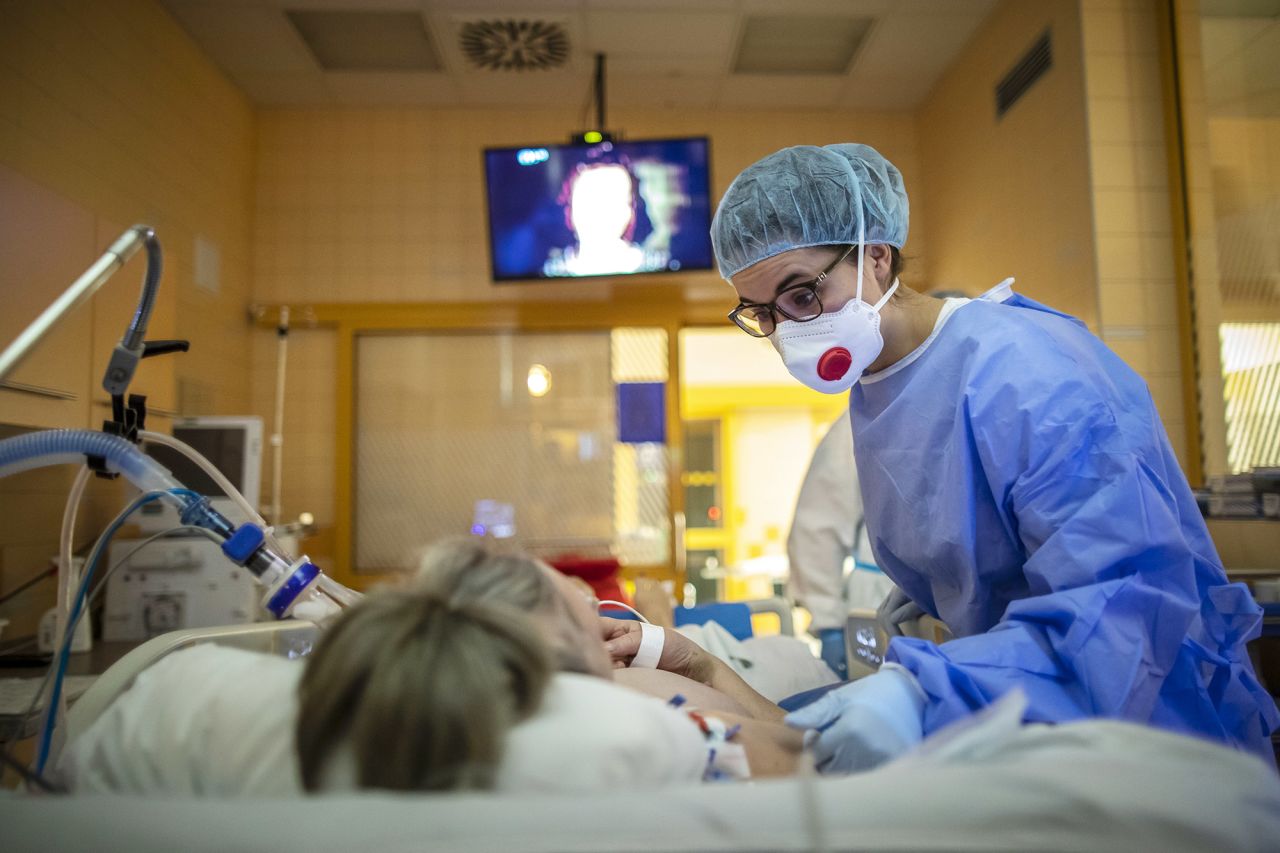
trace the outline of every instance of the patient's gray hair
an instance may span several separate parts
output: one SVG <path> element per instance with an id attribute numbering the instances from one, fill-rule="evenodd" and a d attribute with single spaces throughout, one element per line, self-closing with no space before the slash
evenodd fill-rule
<path id="1" fill-rule="evenodd" d="M 309 792 L 321 789 L 328 763 L 340 746 L 351 750 L 359 787 L 411 790 L 482 789 L 493 787 L 506 733 L 513 725 L 537 712 L 554 669 L 585 670 L 584 658 L 571 631 L 567 607 L 547 572 L 527 556 L 496 554 L 473 539 L 439 543 L 425 554 L 418 575 L 404 588 L 375 591 L 347 610 L 328 630 L 309 659 L 300 684 L 296 744 L 303 785 Z"/>

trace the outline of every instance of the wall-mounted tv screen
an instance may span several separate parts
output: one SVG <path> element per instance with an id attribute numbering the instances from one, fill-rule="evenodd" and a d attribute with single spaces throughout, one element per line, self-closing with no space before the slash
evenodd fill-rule
<path id="1" fill-rule="evenodd" d="M 604 142 L 592 145 L 557 145 L 485 150 L 492 273 L 496 281 L 582 277 L 713 269 L 710 236 L 709 144 L 706 138 Z"/>

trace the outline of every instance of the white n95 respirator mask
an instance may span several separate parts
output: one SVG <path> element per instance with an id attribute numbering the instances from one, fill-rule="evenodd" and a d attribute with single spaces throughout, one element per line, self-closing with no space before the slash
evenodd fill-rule
<path id="1" fill-rule="evenodd" d="M 896 290 L 899 283 L 897 278 L 874 306 L 862 301 L 864 246 L 858 245 L 858 282 L 856 296 L 838 311 L 823 314 L 810 321 L 784 320 L 778 324 L 769 339 L 793 377 L 816 391 L 831 394 L 847 392 L 884 349 L 884 341 L 880 331 L 880 310 Z"/>

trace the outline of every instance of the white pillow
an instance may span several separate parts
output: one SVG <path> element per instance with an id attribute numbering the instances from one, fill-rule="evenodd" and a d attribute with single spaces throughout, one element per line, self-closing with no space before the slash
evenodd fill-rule
<path id="1" fill-rule="evenodd" d="M 211 796 L 296 795 L 302 790 L 293 746 L 297 685 L 303 662 L 207 644 L 172 654 L 146 670 L 63 754 L 58 773 L 75 792 L 194 794 Z M 701 780 L 707 761 L 707 747 L 697 726 L 683 713 L 656 699 L 594 677 L 560 673 L 554 677 L 538 714 L 511 730 L 499 776 L 498 789 L 519 791 L 588 792 L 623 783 L 631 787 L 653 787 Z M 325 786 L 340 789 L 353 787 L 350 760 L 338 758 Z"/>
<path id="2" fill-rule="evenodd" d="M 57 772 L 73 791 L 125 793 L 167 793 L 218 796 L 296 794 L 301 788 L 294 752 L 293 722 L 296 715 L 296 685 L 303 669 L 299 661 L 213 645 L 204 645 L 170 654 L 147 669 L 83 733 L 66 745 Z"/>

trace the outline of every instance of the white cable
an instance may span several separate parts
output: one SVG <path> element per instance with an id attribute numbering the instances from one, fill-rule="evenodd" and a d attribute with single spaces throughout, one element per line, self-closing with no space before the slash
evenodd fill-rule
<path id="1" fill-rule="evenodd" d="M 191 446 L 172 436 L 148 431 L 139 431 L 139 437 L 145 441 L 163 445 L 177 451 L 199 466 L 214 482 L 245 514 L 249 521 L 262 528 L 267 542 L 278 554 L 291 556 L 275 539 L 273 529 L 243 495 L 217 467 Z"/>
<path id="2" fill-rule="evenodd" d="M 38 688 L 28 709 L 15 724 L 17 728 L 15 734 L 5 746 L 5 754 L 10 756 L 13 747 L 21 738 L 21 729 L 39 704 L 41 698 L 51 682 L 66 634 L 65 629 L 68 621 L 70 604 L 68 600 L 70 583 L 72 541 L 79 504 L 91 473 L 91 468 L 82 464 L 72 485 L 64 511 L 59 539 L 58 578 L 55 602 L 55 624 L 53 654 L 53 662 Z M 65 703 L 59 701 L 59 713 L 65 713 Z"/>
<path id="3" fill-rule="evenodd" d="M 193 525 L 179 525 L 155 534 L 143 540 L 111 565 L 99 580 L 97 585 L 87 599 L 82 615 L 90 610 L 91 605 L 95 603 L 105 591 L 108 579 L 137 553 L 147 546 L 160 539 L 170 537 L 180 533 L 187 534 L 191 533 L 203 535 L 208 538 L 216 544 L 221 545 L 222 539 L 216 534 L 206 528 Z"/>
<path id="4" fill-rule="evenodd" d="M 73 625 L 71 630 L 62 629 L 60 639 L 55 641 L 55 650 L 50 668 L 34 696 L 31 704 L 19 723 L 30 717 L 39 703 L 45 691 L 51 683 L 58 668 L 63 646 L 70 641 L 74 629 Z M 130 504 L 108 524 L 91 549 L 90 555 L 98 554 L 105 545 L 105 540 L 138 505 Z M 63 692 L 55 708 L 46 711 L 37 738 L 37 742 L 43 739 L 45 727 L 51 725 L 55 726 L 58 719 L 65 718 L 66 711 L 65 692 Z M 54 737 L 58 739 L 52 744 L 50 755 L 56 757 L 60 750 L 65 732 L 55 728 Z M 176 500 L 178 499 L 164 492 L 144 493 Z M 75 486 L 79 485 L 82 492 L 83 485 L 79 477 L 74 485 L 71 497 L 75 497 L 78 504 Z M 77 618 L 82 618 L 87 611 L 88 605 L 87 599 Z M 86 465 L 82 473 L 90 471 Z M 74 527 L 74 513 L 72 513 L 72 527 Z"/>
<path id="5" fill-rule="evenodd" d="M 280 310 L 278 337 L 277 368 L 273 425 L 273 433 L 271 437 L 272 453 L 272 493 L 271 516 L 272 524 L 280 525 L 282 512 L 281 506 L 283 447 L 283 424 L 285 413 L 285 393 L 289 321 L 289 306 L 283 306 Z"/>
<path id="6" fill-rule="evenodd" d="M 265 529 L 268 525 L 258 512 L 220 470 L 191 446 L 172 436 L 149 431 L 139 431 L 139 437 L 147 442 L 163 445 L 179 452 L 198 465 L 215 483 L 247 516 L 250 521 L 257 524 Z"/>
<path id="7" fill-rule="evenodd" d="M 644 615 L 634 608 L 622 602 L 613 600 L 597 600 L 597 608 L 602 605 L 611 605 L 628 611 L 635 615 L 641 622 L 652 624 Z"/>
<path id="8" fill-rule="evenodd" d="M 119 568 L 127 563 L 134 555 L 145 547 L 162 538 L 168 537 L 179 532 L 192 532 L 202 534 L 217 543 L 221 542 L 217 535 L 207 529 L 195 526 L 180 525 L 153 535 L 144 540 L 110 566 L 104 574 L 95 590 L 89 595 L 79 617 L 84 618 L 96 601 L 106 591 L 106 582 Z M 53 660 L 35 695 L 32 703 L 20 721 L 31 717 L 48 687 L 57 668 L 57 654 L 55 653 Z M 66 709 L 64 704 L 60 703 L 59 717 L 65 719 Z M 73 634 L 75 626 L 71 628 Z"/>
<path id="9" fill-rule="evenodd" d="M 79 506 L 93 470 L 86 464 L 80 466 L 67 499 L 62 522 L 59 543 L 58 587 L 55 608 L 53 660 L 57 661 L 61 655 L 63 644 L 74 641 L 73 633 L 67 631 L 72 603 L 72 597 L 75 593 L 71 580 L 73 573 L 73 542 Z M 60 694 L 55 714 L 65 718 L 67 707 L 66 692 Z M 56 730 L 54 748 L 59 751 L 64 733 Z M 34 697 L 39 701 L 40 691 Z M 47 681 L 41 688 L 47 687 Z"/>
<path id="10" fill-rule="evenodd" d="M 59 541 L 59 576 L 57 597 L 55 603 L 58 614 L 58 620 L 56 624 L 56 635 L 60 637 L 66 626 L 66 617 L 69 612 L 70 604 L 69 582 L 75 525 L 78 512 L 78 507 L 92 472 L 88 465 L 82 465 L 79 469 L 70 491 L 64 511 Z"/>

